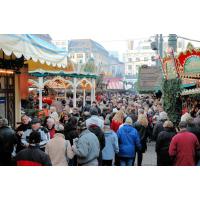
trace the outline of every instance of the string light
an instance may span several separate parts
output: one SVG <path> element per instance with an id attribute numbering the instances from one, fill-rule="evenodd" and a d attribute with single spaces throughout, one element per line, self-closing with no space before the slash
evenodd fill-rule
<path id="1" fill-rule="evenodd" d="M 9 74 L 14 74 L 14 71 L 8 70 L 2 70 L 1 68 L 0 73 Z"/>

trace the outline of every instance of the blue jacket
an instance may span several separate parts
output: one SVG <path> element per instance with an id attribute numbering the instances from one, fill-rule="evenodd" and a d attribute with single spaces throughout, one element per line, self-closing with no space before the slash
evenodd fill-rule
<path id="1" fill-rule="evenodd" d="M 119 142 L 119 156 L 121 157 L 134 158 L 135 156 L 135 147 L 137 147 L 140 151 L 141 149 L 141 145 L 139 135 L 136 129 L 129 125 L 126 124 L 122 126 L 122 127 L 118 129 L 117 134 Z"/>
<path id="2" fill-rule="evenodd" d="M 117 154 L 119 151 L 118 140 L 117 135 L 114 131 L 110 130 L 111 131 L 107 131 L 104 133 L 105 137 L 105 146 L 102 151 L 102 159 L 105 160 L 113 160 L 115 157 L 115 153 Z"/>

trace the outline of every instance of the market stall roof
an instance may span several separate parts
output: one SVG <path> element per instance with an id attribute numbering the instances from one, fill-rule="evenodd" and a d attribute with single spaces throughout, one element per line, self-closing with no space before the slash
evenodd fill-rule
<path id="1" fill-rule="evenodd" d="M 52 76 L 61 76 L 68 77 L 85 78 L 92 78 L 96 79 L 98 77 L 97 74 L 86 72 L 77 73 L 77 70 L 74 65 L 70 65 L 70 62 L 68 62 L 68 65 L 64 68 L 62 69 L 58 67 L 54 67 L 50 65 L 51 66 L 44 64 L 39 63 L 41 62 L 34 62 L 31 60 L 29 60 L 24 63 L 28 64 L 28 70 L 30 75 L 39 77 Z"/>
<path id="2" fill-rule="evenodd" d="M 107 89 L 110 90 L 123 90 L 124 89 L 123 86 L 123 82 L 122 78 L 104 78 L 103 82 L 104 81 L 106 84 L 107 82 Z"/>
<path id="3" fill-rule="evenodd" d="M 32 59 L 35 62 L 39 61 L 40 63 L 55 66 L 61 67 L 65 67 L 67 64 L 67 52 L 64 50 L 59 48 L 53 44 L 39 38 L 33 35 L 27 34 L 0 34 L 0 55 L 2 58 L 3 52 L 8 56 L 14 55 L 18 58 L 19 58 L 23 56 L 28 60 Z"/>

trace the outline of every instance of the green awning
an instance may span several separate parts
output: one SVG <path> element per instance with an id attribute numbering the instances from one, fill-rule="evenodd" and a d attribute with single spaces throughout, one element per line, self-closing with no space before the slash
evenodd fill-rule
<path id="1" fill-rule="evenodd" d="M 182 83 L 181 88 L 188 88 L 196 85 L 196 83 L 191 83 L 189 84 L 183 84 Z"/>

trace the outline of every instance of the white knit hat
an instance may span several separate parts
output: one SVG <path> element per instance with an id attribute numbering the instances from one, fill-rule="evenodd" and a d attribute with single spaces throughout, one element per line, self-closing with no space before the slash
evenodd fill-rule
<path id="1" fill-rule="evenodd" d="M 125 124 L 132 125 L 133 125 L 133 121 L 131 117 L 127 117 L 125 121 Z"/>

